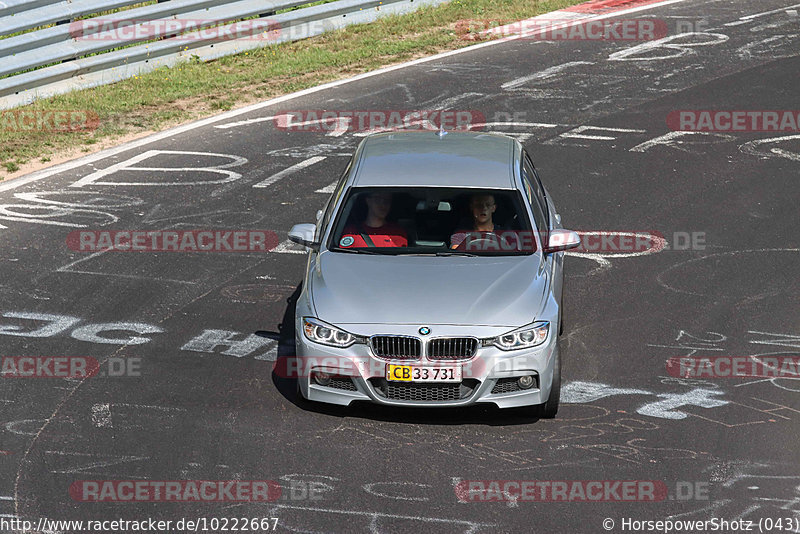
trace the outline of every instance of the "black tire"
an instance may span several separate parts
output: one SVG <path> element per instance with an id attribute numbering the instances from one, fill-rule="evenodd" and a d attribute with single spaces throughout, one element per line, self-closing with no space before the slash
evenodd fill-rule
<path id="1" fill-rule="evenodd" d="M 560 400 L 561 378 L 561 372 L 560 353 L 557 352 L 556 359 L 554 364 L 553 377 L 550 393 L 546 402 L 538 406 L 539 416 L 540 418 L 551 419 L 555 417 L 558 411 Z"/>
<path id="2" fill-rule="evenodd" d="M 564 330 L 563 308 L 563 288 L 562 291 L 562 296 L 560 300 L 559 309 L 559 328 L 558 332 L 559 336 L 563 334 Z"/>
<path id="3" fill-rule="evenodd" d="M 294 401 L 296 405 L 302 408 L 308 406 L 312 402 L 307 399 L 302 395 L 300 385 L 300 380 L 305 379 L 299 376 L 289 379 L 294 382 Z"/>
<path id="4" fill-rule="evenodd" d="M 294 379 L 295 383 L 295 395 L 294 402 L 296 406 L 302 409 L 306 409 L 313 406 L 314 402 L 305 398 L 302 394 L 300 389 L 299 378 L 298 379 Z"/>

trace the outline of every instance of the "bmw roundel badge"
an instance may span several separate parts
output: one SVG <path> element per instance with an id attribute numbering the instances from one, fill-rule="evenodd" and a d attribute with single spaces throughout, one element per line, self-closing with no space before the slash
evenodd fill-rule
<path id="1" fill-rule="evenodd" d="M 425 326 L 421 327 L 420 326 L 419 333 L 422 335 L 426 335 L 430 334 L 431 330 L 429 327 Z"/>

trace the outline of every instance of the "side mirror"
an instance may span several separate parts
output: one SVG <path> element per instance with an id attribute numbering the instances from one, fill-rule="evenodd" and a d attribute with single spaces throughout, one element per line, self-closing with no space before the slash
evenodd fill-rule
<path id="1" fill-rule="evenodd" d="M 323 210 L 318 210 L 316 213 L 316 219 L 314 220 L 318 221 L 322 218 L 323 214 Z"/>
<path id="2" fill-rule="evenodd" d="M 314 241 L 314 236 L 316 228 L 314 224 L 305 223 L 294 225 L 288 234 L 289 240 L 293 242 L 315 250 L 319 247 L 319 243 Z"/>
<path id="3" fill-rule="evenodd" d="M 548 244 L 545 248 L 544 252 L 549 253 L 567 250 L 581 246 L 581 240 L 579 235 L 573 231 L 562 229 L 554 229 L 549 234 Z"/>

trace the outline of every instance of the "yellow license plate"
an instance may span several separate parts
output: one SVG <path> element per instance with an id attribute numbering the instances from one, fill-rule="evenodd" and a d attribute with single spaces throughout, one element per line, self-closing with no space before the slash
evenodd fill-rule
<path id="1" fill-rule="evenodd" d="M 387 364 L 386 373 L 386 378 L 388 381 L 401 382 L 461 382 L 462 378 L 461 367 L 455 366 L 431 367 L 415 366 L 391 364 Z"/>

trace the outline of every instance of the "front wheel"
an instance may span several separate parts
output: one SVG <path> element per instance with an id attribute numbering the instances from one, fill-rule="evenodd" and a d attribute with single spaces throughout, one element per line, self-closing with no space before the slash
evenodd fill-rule
<path id="1" fill-rule="evenodd" d="M 538 406 L 539 417 L 547 419 L 551 419 L 555 417 L 559 408 L 561 383 L 560 354 L 558 351 L 556 353 L 553 372 L 553 378 L 549 396 L 546 402 Z"/>
<path id="2" fill-rule="evenodd" d="M 294 403 L 298 406 L 302 408 L 308 406 L 312 402 L 303 396 L 300 385 L 300 380 L 306 379 L 299 374 L 298 372 L 298 376 L 290 378 L 294 383 Z M 301 367 L 298 361 L 297 364 L 297 368 L 300 369 Z"/>

